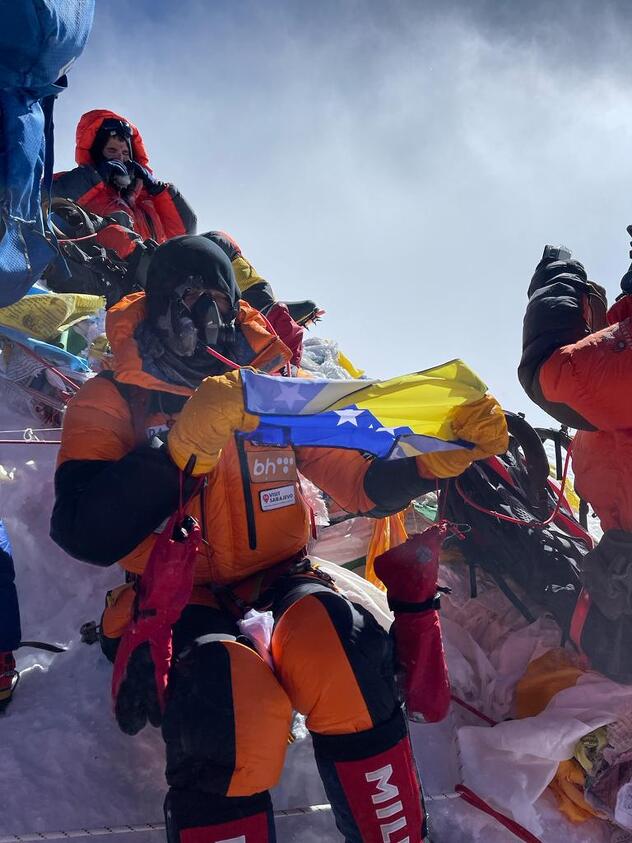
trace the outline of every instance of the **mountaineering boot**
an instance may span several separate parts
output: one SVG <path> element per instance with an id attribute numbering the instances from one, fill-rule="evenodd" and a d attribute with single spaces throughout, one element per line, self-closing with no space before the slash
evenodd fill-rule
<path id="1" fill-rule="evenodd" d="M 346 843 L 423 843 L 428 840 L 424 801 L 403 713 L 399 709 L 390 720 L 367 731 L 341 735 L 312 734 L 316 762 L 339 829 Z"/>
<path id="2" fill-rule="evenodd" d="M 0 712 L 4 711 L 11 699 L 19 678 L 14 659 L 13 652 L 0 652 Z"/>
<path id="3" fill-rule="evenodd" d="M 324 312 L 313 300 L 302 300 L 300 301 L 284 302 L 293 320 L 298 324 L 302 326 L 306 326 L 310 323 L 319 321 Z"/>
<path id="4" fill-rule="evenodd" d="M 206 792 L 171 788 L 166 797 L 164 807 L 167 837 L 168 843 L 276 843 L 271 797 L 267 791 L 250 796 L 228 797 Z"/>

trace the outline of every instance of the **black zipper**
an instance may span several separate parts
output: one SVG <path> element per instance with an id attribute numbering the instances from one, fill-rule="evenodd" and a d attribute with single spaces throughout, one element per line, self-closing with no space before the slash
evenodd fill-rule
<path id="1" fill-rule="evenodd" d="M 239 460 L 245 504 L 249 544 L 250 549 L 253 550 L 257 548 L 257 541 L 255 517 L 250 480 L 248 462 L 243 439 L 238 435 L 235 436 Z"/>
<path id="2" fill-rule="evenodd" d="M 206 493 L 208 484 L 208 476 L 205 476 L 200 488 L 200 501 L 201 523 L 201 528 L 202 538 L 205 543 L 208 544 L 208 534 L 207 527 L 206 506 L 207 497 Z"/>

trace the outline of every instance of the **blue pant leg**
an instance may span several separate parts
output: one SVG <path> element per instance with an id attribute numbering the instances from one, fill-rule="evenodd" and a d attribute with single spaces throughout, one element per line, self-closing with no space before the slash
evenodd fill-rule
<path id="1" fill-rule="evenodd" d="M 0 519 L 0 652 L 16 650 L 21 640 L 21 631 L 18 599 L 14 580 L 15 576 L 11 545 L 4 523 Z"/>

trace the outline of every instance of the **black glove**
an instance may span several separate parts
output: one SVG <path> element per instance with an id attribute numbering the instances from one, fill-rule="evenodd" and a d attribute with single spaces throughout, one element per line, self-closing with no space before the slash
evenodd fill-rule
<path id="1" fill-rule="evenodd" d="M 102 160 L 96 168 L 106 184 L 111 184 L 120 189 L 127 188 L 131 182 L 131 178 L 126 166 L 123 162 L 116 160 Z"/>
<path id="2" fill-rule="evenodd" d="M 133 652 L 127 665 L 125 678 L 121 684 L 115 703 L 115 717 L 120 728 L 125 734 L 134 735 L 143 729 L 147 722 L 156 727 L 160 726 L 162 718 L 156 688 L 154 666 L 151 655 L 149 642 L 141 645 Z"/>
<path id="3" fill-rule="evenodd" d="M 621 289 L 626 296 L 632 293 L 632 267 L 624 274 L 622 278 L 620 283 Z"/>
<path id="4" fill-rule="evenodd" d="M 586 301 L 583 310 L 585 320 L 591 332 L 600 330 L 608 325 L 606 316 L 608 308 L 606 290 L 600 285 L 588 279 L 585 269 L 581 263 L 575 260 L 569 260 L 563 261 L 542 259 L 537 266 L 529 287 L 528 294 L 530 299 L 538 291 L 554 285 L 569 285 Z M 563 295 L 563 287 L 560 286 L 558 295 Z"/>
<path id="5" fill-rule="evenodd" d="M 528 291 L 529 298 L 539 289 L 548 285 L 555 279 L 572 285 L 579 290 L 585 291 L 588 281 L 585 269 L 579 261 L 573 260 L 554 260 L 543 258 L 538 264 L 532 277 Z"/>
<path id="6" fill-rule="evenodd" d="M 137 178 L 141 181 L 144 187 L 152 197 L 163 191 L 169 185 L 158 180 L 144 167 L 135 161 L 129 161 L 127 167 L 130 177 L 133 179 Z"/>

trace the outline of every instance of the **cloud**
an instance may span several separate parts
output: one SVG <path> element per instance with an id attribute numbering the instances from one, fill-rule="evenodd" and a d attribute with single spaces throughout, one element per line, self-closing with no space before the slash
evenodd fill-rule
<path id="1" fill-rule="evenodd" d="M 234 2 L 139 2 L 133 8 L 119 0 L 99 5 L 95 27 L 85 53 L 72 71 L 70 90 L 60 98 L 57 114 L 58 165 L 71 167 L 74 126 L 82 111 L 105 105 L 126 114 L 142 128 L 158 176 L 175 181 L 196 208 L 202 227 L 227 229 L 239 240 L 246 254 L 284 298 L 315 297 L 328 311 L 320 333 L 333 337 L 357 364 L 379 376 L 422 368 L 456 356 L 465 358 L 509 407 L 532 411 L 515 378 L 528 279 L 545 242 L 566 242 L 613 294 L 628 262 L 625 227 L 630 221 L 629 187 L 632 120 L 629 99 L 630 58 L 627 35 L 632 10 L 624 3 L 530 3 L 324 2 L 317 4 Z"/>

